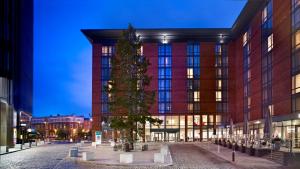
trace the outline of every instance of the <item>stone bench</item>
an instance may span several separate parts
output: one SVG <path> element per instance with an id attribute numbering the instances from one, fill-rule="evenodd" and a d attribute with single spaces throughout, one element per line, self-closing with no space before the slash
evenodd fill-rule
<path id="1" fill-rule="evenodd" d="M 30 143 L 24 143 L 24 147 L 26 148 L 30 148 Z"/>
<path id="2" fill-rule="evenodd" d="M 74 149 L 70 149 L 69 152 L 69 157 L 77 157 L 78 155 L 78 150 Z"/>
<path id="3" fill-rule="evenodd" d="M 22 144 L 15 144 L 14 148 L 17 149 L 22 149 L 23 148 Z"/>
<path id="4" fill-rule="evenodd" d="M 46 143 L 44 141 L 40 141 L 36 144 L 39 145 L 44 145 Z"/>
<path id="5" fill-rule="evenodd" d="M 74 149 L 78 151 L 78 147 L 76 146 L 72 146 L 71 149 Z"/>
<path id="6" fill-rule="evenodd" d="M 126 164 L 134 162 L 133 161 L 133 154 L 129 153 L 125 153 L 127 154 L 120 154 L 120 163 L 126 163 Z"/>
<path id="7" fill-rule="evenodd" d="M 96 142 L 92 142 L 92 147 L 95 147 L 96 149 L 97 145 Z"/>
<path id="8" fill-rule="evenodd" d="M 31 142 L 31 148 L 33 146 L 37 146 L 37 142 L 33 141 L 35 142 Z"/>
<path id="9" fill-rule="evenodd" d="M 75 145 L 80 147 L 84 145 L 81 143 L 75 143 L 77 144 Z"/>
<path id="10" fill-rule="evenodd" d="M 85 161 L 89 161 L 94 159 L 94 153 L 92 152 L 83 152 L 82 155 L 82 160 Z"/>
<path id="11" fill-rule="evenodd" d="M 161 153 L 154 153 L 154 163 L 165 163 L 166 159 L 166 155 L 165 155 Z"/>
<path id="12" fill-rule="evenodd" d="M 6 146 L 0 146 L 0 154 L 5 153 L 9 152 L 8 151 L 8 147 Z"/>
<path id="13" fill-rule="evenodd" d="M 154 163 L 172 163 L 172 160 L 171 155 L 169 149 L 170 148 L 166 145 L 162 145 L 160 151 L 160 153 L 155 153 L 154 156 Z"/>
<path id="14" fill-rule="evenodd" d="M 169 153 L 169 149 L 168 146 L 164 145 L 163 145 L 160 150 L 160 153 L 164 155 L 167 155 Z"/>
<path id="15" fill-rule="evenodd" d="M 13 148 L 9 148 L 8 151 L 9 152 L 13 152 L 21 150 L 19 149 Z"/>

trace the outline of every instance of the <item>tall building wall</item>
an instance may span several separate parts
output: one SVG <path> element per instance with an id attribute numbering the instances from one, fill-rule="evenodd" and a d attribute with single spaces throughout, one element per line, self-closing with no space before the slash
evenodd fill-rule
<path id="1" fill-rule="evenodd" d="M 6 137 L 8 139 L 1 139 L 0 145 L 13 146 L 14 141 L 20 142 L 20 136 L 25 129 L 31 126 L 20 127 L 20 120 L 21 112 L 25 112 L 28 114 L 32 114 L 33 81 L 33 0 L 4 0 L 0 2 L 0 46 L 1 44 L 0 53 L 0 91 L 1 111 L 0 115 L 1 123 L 1 128 L 0 137 L 2 138 Z"/>
<path id="2" fill-rule="evenodd" d="M 232 119 L 240 133 L 248 120 L 251 135 L 262 134 L 268 112 L 272 117 L 275 126 L 279 122 L 291 120 L 298 125 L 299 102 L 299 81 L 298 60 L 299 37 L 298 22 L 296 17 L 299 3 L 294 4 L 294 12 L 292 12 L 292 1 L 265 0 L 263 1 L 249 1 L 239 16 L 230 33 L 226 33 L 227 30 L 209 29 L 191 29 L 139 30 L 147 36 L 143 44 L 145 56 L 149 58 L 150 62 L 148 73 L 153 78 L 149 89 L 156 91 L 156 101 L 151 110 L 152 115 L 167 116 L 171 115 L 175 117 L 179 115 L 180 131 L 186 137 L 190 136 L 194 137 L 200 130 L 201 140 L 215 125 L 226 130 Z M 171 111 L 167 113 L 160 113 L 158 103 L 158 75 L 159 45 L 166 36 L 161 36 L 161 32 L 167 32 L 171 35 L 168 44 L 172 49 L 172 74 L 171 97 Z M 228 94 L 224 93 L 226 109 L 225 113 L 218 110 L 220 103 L 217 92 L 219 83 L 217 75 L 219 74 L 217 46 L 223 43 L 223 48 L 227 50 L 228 62 Z M 200 76 L 199 74 L 200 85 L 189 85 L 190 81 L 196 81 L 195 77 L 188 77 L 196 68 L 188 64 L 188 57 L 195 57 L 187 52 L 190 45 L 199 46 Z M 106 30 L 99 31 L 92 34 L 87 29 L 82 32 L 88 37 L 100 40 Z M 285 132 L 282 136 L 286 138 L 291 129 L 281 126 Z M 222 115 L 222 123 L 220 123 L 216 116 L 205 116 L 207 115 Z M 198 90 L 200 94 L 200 100 L 194 100 Z M 111 38 L 115 40 L 119 35 L 118 30 Z M 274 129 L 278 134 L 280 129 L 276 126 Z M 199 111 L 195 109 L 195 105 L 200 107 Z M 225 34 L 225 43 L 222 38 Z M 255 9 L 256 13 L 251 13 Z M 221 132 L 222 137 L 225 134 Z M 244 130 L 244 134 L 248 131 Z"/>
<path id="3" fill-rule="evenodd" d="M 275 116 L 282 115 L 286 115 L 291 113 L 291 50 L 292 46 L 291 45 L 292 41 L 291 34 L 291 0 L 285 1 L 273 0 L 273 35 L 274 39 L 273 56 L 273 94 L 274 114 Z"/>

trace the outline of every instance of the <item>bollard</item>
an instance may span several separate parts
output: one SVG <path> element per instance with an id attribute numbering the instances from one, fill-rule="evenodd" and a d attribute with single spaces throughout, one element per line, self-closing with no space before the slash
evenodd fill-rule
<path id="1" fill-rule="evenodd" d="M 235 159 L 235 151 L 233 149 L 232 156 L 232 160 L 234 163 Z"/>
<path id="2" fill-rule="evenodd" d="M 218 143 L 218 153 L 220 153 L 220 147 Z"/>

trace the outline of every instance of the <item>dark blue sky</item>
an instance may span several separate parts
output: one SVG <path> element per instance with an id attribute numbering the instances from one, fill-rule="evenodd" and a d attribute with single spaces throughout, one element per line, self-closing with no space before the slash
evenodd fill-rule
<path id="1" fill-rule="evenodd" d="M 92 70 L 91 46 L 80 31 L 80 29 L 87 28 L 126 28 L 128 23 L 132 23 L 134 27 L 141 28 L 204 28 L 231 27 L 247 0 L 35 0 L 34 21 L 34 110 L 34 116 L 43 116 L 53 114 L 69 114 L 71 113 L 88 116 L 91 111 L 91 89 L 92 85 L 91 80 Z"/>

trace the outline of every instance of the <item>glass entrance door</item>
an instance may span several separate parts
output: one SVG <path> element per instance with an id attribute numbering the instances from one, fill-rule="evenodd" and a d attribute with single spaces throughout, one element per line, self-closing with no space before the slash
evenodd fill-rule
<path id="1" fill-rule="evenodd" d="M 295 146 L 296 148 L 300 148 L 300 126 L 298 125 L 296 126 L 295 127 Z"/>
<path id="2" fill-rule="evenodd" d="M 176 142 L 177 141 L 178 133 L 167 133 L 167 141 L 174 142 Z"/>
<path id="3" fill-rule="evenodd" d="M 155 132 L 154 135 L 154 139 L 155 143 L 157 141 L 163 141 L 163 133 L 159 132 Z"/>

